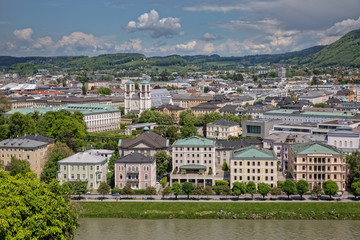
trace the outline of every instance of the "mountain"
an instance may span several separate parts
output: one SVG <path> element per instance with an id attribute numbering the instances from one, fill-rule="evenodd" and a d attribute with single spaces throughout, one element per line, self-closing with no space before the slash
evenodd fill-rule
<path id="1" fill-rule="evenodd" d="M 302 61 L 307 65 L 322 66 L 339 66 L 360 67 L 360 29 L 349 32 L 345 35 L 333 43 L 327 46 L 323 49 L 311 57 L 308 57 Z"/>
<path id="2" fill-rule="evenodd" d="M 191 66 L 195 66 L 199 69 L 207 70 L 208 69 L 225 69 L 240 65 L 248 66 L 258 64 L 287 64 L 307 66 L 317 66 L 321 67 L 332 66 L 337 66 L 360 67 L 360 29 L 348 33 L 333 43 L 327 46 L 316 46 L 299 51 L 277 54 L 252 55 L 240 57 L 222 57 L 218 55 L 201 55 L 185 56 L 173 55 L 162 57 L 154 57 L 146 58 L 144 54 L 130 53 L 106 54 L 93 57 L 84 56 L 40 57 L 20 57 L 0 56 L 0 67 L 4 68 L 8 68 L 16 70 L 20 68 L 29 68 L 29 62 L 34 69 L 43 67 L 50 68 L 67 68 L 73 70 L 94 70 L 117 69 L 145 68 L 158 67 L 179 67 L 183 70 Z M 27 65 L 20 65 L 26 63 Z"/>

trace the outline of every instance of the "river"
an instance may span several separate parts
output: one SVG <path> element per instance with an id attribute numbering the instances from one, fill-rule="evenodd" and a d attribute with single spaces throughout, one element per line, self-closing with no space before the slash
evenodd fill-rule
<path id="1" fill-rule="evenodd" d="M 282 239 L 297 240 L 305 240 L 309 239 L 316 240 L 340 240 L 344 239 L 349 240 L 360 240 L 360 221 L 324 220 L 224 220 L 202 219 L 170 219 L 148 220 L 139 220 L 115 218 L 82 218 L 80 221 L 80 228 L 77 230 L 75 240 L 87 240 L 98 239 L 102 240 L 115 239 L 140 240 L 175 240 L 179 239 L 204 240 L 223 240 L 236 239 L 259 240 L 278 240 Z"/>

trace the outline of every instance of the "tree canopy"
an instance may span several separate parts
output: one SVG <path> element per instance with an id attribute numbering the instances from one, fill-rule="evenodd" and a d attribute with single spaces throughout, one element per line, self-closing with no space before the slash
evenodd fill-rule
<path id="1" fill-rule="evenodd" d="M 112 90 L 109 88 L 103 87 L 99 87 L 97 90 L 97 94 L 100 94 L 104 96 L 106 95 L 110 95 L 112 94 Z"/>
<path id="2" fill-rule="evenodd" d="M 73 209 L 70 201 L 53 189 L 62 189 L 56 182 L 51 186 L 41 182 L 32 176 L 32 174 L 12 176 L 7 172 L 0 170 L 0 194 L 1 198 L 0 205 L 0 220 L 1 224 L 0 231 L 0 239 L 72 239 L 75 233 L 75 229 L 79 226 L 78 220 L 78 216 Z"/>
<path id="3" fill-rule="evenodd" d="M 269 192 L 270 194 L 271 188 L 271 186 L 269 184 L 265 183 L 259 183 L 258 186 L 258 193 L 262 195 L 264 199 L 266 197 Z"/>
<path id="4" fill-rule="evenodd" d="M 292 181 L 288 179 L 288 180 L 285 181 L 281 187 L 282 191 L 288 195 L 288 199 L 290 199 L 290 195 L 291 195 L 295 194 L 297 189 L 296 188 L 296 184 Z"/>
<path id="5" fill-rule="evenodd" d="M 234 181 L 232 190 L 235 195 L 239 197 L 241 194 L 245 194 L 246 192 L 246 185 L 242 182 L 235 182 Z"/>
<path id="6" fill-rule="evenodd" d="M 156 171 L 157 175 L 161 176 L 171 171 L 172 167 L 172 157 L 168 155 L 167 154 L 165 151 L 159 151 L 154 155 L 156 159 Z"/>
<path id="7" fill-rule="evenodd" d="M 323 183 L 323 189 L 325 194 L 330 196 L 331 199 L 331 196 L 336 194 L 338 190 L 338 186 L 336 182 L 332 180 L 328 180 Z"/>
<path id="8" fill-rule="evenodd" d="M 309 183 L 305 180 L 299 180 L 296 184 L 297 193 L 299 194 L 301 199 L 302 199 L 303 194 L 304 194 L 309 191 Z"/>

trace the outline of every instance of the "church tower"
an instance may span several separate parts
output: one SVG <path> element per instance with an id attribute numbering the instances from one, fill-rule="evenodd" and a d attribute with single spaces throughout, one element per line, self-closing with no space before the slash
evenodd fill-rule
<path id="1" fill-rule="evenodd" d="M 130 80 L 125 83 L 125 99 L 124 106 L 125 104 L 124 110 L 125 114 L 129 113 L 132 109 L 131 108 L 132 105 L 130 104 L 132 103 L 131 100 L 133 96 L 135 93 L 135 83 L 132 81 Z"/>
<path id="2" fill-rule="evenodd" d="M 140 115 L 143 111 L 147 110 L 150 110 L 151 108 L 151 97 L 150 86 L 150 82 L 145 80 L 141 82 L 139 88 L 140 86 Z"/>

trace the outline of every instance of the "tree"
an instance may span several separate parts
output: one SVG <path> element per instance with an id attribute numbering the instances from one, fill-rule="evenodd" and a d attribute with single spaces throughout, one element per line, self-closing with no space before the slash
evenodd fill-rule
<path id="1" fill-rule="evenodd" d="M 186 194 L 188 199 L 189 199 L 189 195 L 193 193 L 194 189 L 195 188 L 193 184 L 189 182 L 186 182 L 182 184 L 182 191 Z"/>
<path id="2" fill-rule="evenodd" d="M 226 196 L 230 195 L 232 191 L 231 190 L 229 186 L 228 185 L 224 185 L 221 190 L 221 194 Z"/>
<path id="3" fill-rule="evenodd" d="M 11 106 L 12 104 L 10 100 L 2 93 L 0 93 L 0 115 L 7 112 L 11 110 Z"/>
<path id="4" fill-rule="evenodd" d="M 208 93 L 209 91 L 209 87 L 207 86 L 205 87 L 204 88 L 204 93 Z"/>
<path id="5" fill-rule="evenodd" d="M 123 188 L 122 192 L 123 190 L 123 194 L 127 195 L 131 195 L 135 194 L 135 191 L 132 189 L 130 184 L 128 184 Z"/>
<path id="6" fill-rule="evenodd" d="M 303 194 L 304 194 L 309 191 L 309 183 L 305 180 L 299 180 L 296 184 L 297 193 L 299 194 L 301 199 L 302 199 Z"/>
<path id="7" fill-rule="evenodd" d="M 277 187 L 273 187 L 271 190 L 270 194 L 274 196 L 276 196 L 281 195 L 282 191 L 281 193 L 281 188 Z"/>
<path id="8" fill-rule="evenodd" d="M 352 182 L 356 182 L 360 181 L 360 152 L 356 150 L 355 152 L 352 152 L 352 154 L 347 154 L 346 157 L 346 161 L 349 166 L 350 171 L 350 175 L 349 177 L 350 183 Z"/>
<path id="9" fill-rule="evenodd" d="M 146 188 L 144 194 L 147 195 L 151 195 L 149 196 L 153 195 L 156 195 L 157 193 L 155 187 L 150 186 Z"/>
<path id="10" fill-rule="evenodd" d="M 316 195 L 316 196 L 318 199 L 318 195 L 322 193 L 322 189 L 320 184 L 314 184 L 313 189 L 312 188 L 311 193 Z"/>
<path id="11" fill-rule="evenodd" d="M 194 195 L 198 195 L 199 198 L 199 195 L 203 195 L 204 193 L 204 187 L 200 185 L 197 185 L 194 190 L 193 193 Z"/>
<path id="12" fill-rule="evenodd" d="M 74 185 L 73 190 L 73 192 L 76 196 L 77 194 L 79 198 L 79 200 L 81 195 L 87 193 L 87 187 L 86 183 L 80 180 L 81 181 L 76 182 Z"/>
<path id="13" fill-rule="evenodd" d="M 30 115 L 24 115 L 18 112 L 14 112 L 16 113 L 12 114 L 9 120 L 9 127 L 10 135 L 14 137 L 19 137 L 24 135 L 25 134 L 35 134 L 36 132 L 36 125 L 34 121 L 31 117 Z"/>
<path id="14" fill-rule="evenodd" d="M 2 141 L 9 138 L 10 136 L 9 125 L 5 124 L 7 125 L 0 125 L 0 141 Z"/>
<path id="15" fill-rule="evenodd" d="M 170 186 L 166 186 L 162 191 L 162 197 L 167 196 L 169 195 L 171 191 L 171 187 Z"/>
<path id="16" fill-rule="evenodd" d="M 194 125 L 193 120 L 189 114 L 184 120 L 184 125 L 181 130 L 181 134 L 182 138 L 187 138 L 193 136 L 197 134 L 197 130 L 195 126 Z"/>
<path id="17" fill-rule="evenodd" d="M 115 182 L 114 171 L 115 161 L 120 158 L 120 156 L 118 152 L 117 152 L 111 156 L 108 163 L 108 168 L 109 172 L 107 174 L 107 183 L 111 186 L 109 187 L 113 187 L 115 186 Z"/>
<path id="18" fill-rule="evenodd" d="M 76 228 L 79 226 L 78 219 L 78 215 L 71 204 L 70 200 L 61 195 L 52 191 L 54 188 L 49 185 L 42 183 L 31 174 L 21 175 L 14 177 L 8 173 L 0 170 L 1 220 L 0 239 L 71 239 L 74 237 Z"/>
<path id="19" fill-rule="evenodd" d="M 235 182 L 234 181 L 232 190 L 235 195 L 239 197 L 241 194 L 245 194 L 246 192 L 246 185 L 242 182 Z"/>
<path id="20" fill-rule="evenodd" d="M 154 155 L 156 159 L 156 171 L 158 176 L 162 176 L 168 172 L 170 172 L 172 167 L 172 157 L 168 155 L 167 154 L 165 151 L 159 151 Z"/>
<path id="21" fill-rule="evenodd" d="M 358 196 L 360 196 L 360 182 L 355 182 L 351 184 L 351 189 L 353 194 L 356 200 L 357 195 Z"/>
<path id="22" fill-rule="evenodd" d="M 269 184 L 265 183 L 259 183 L 258 186 L 258 193 L 260 193 L 263 197 L 264 200 L 265 198 L 266 197 L 269 192 L 270 194 L 271 188 L 271 186 Z"/>
<path id="23" fill-rule="evenodd" d="M 73 184 L 70 182 L 64 182 L 62 185 L 64 195 L 67 197 L 69 197 L 71 194 L 73 190 Z"/>
<path id="24" fill-rule="evenodd" d="M 111 187 L 105 182 L 101 182 L 97 190 L 98 193 L 104 196 L 103 197 L 102 199 L 106 198 L 105 197 L 104 195 L 109 194 L 109 193 L 111 189 Z"/>
<path id="25" fill-rule="evenodd" d="M 63 153 L 54 152 L 50 154 L 50 158 L 45 163 L 43 170 L 40 175 L 41 181 L 48 183 L 53 179 L 56 179 L 56 177 L 58 169 L 58 162 L 66 157 Z"/>
<path id="26" fill-rule="evenodd" d="M 214 192 L 211 186 L 205 186 L 203 194 L 208 196 L 209 195 L 213 195 Z"/>
<path id="27" fill-rule="evenodd" d="M 290 199 L 290 195 L 292 195 L 296 193 L 296 184 L 292 181 L 288 179 L 289 180 L 287 180 L 283 183 L 282 188 L 281 186 L 282 191 L 286 193 L 288 197 L 288 199 Z"/>
<path id="28" fill-rule="evenodd" d="M 111 95 L 112 94 L 112 90 L 109 88 L 103 87 L 99 87 L 97 90 L 97 94 L 101 94 L 103 96 L 107 95 Z"/>
<path id="29" fill-rule="evenodd" d="M 338 190 L 338 186 L 336 182 L 331 180 L 328 180 L 323 183 L 323 189 L 325 194 L 329 196 L 331 200 L 331 196 L 336 194 Z"/>
<path id="30" fill-rule="evenodd" d="M 172 188 L 171 187 L 171 192 L 173 192 L 175 196 L 175 199 L 177 199 L 178 195 L 182 193 L 182 185 L 181 187 L 180 183 L 176 182 L 174 182 Z"/>
<path id="31" fill-rule="evenodd" d="M 316 103 L 318 104 L 314 104 L 313 107 L 316 108 L 327 108 L 327 105 L 324 103 Z"/>
<path id="32" fill-rule="evenodd" d="M 26 160 L 21 160 L 14 157 L 11 157 L 11 160 L 9 164 L 10 174 L 12 176 L 14 176 L 18 174 L 23 174 L 23 175 L 27 173 L 32 172 L 31 168 L 30 167 L 30 163 Z"/>
<path id="33" fill-rule="evenodd" d="M 225 160 L 222 166 L 222 170 L 225 171 L 229 171 L 230 170 L 226 162 Z"/>
<path id="34" fill-rule="evenodd" d="M 256 192 L 256 185 L 253 181 L 249 181 L 246 187 L 246 193 L 251 194 L 252 200 L 253 198 L 253 196 Z"/>

